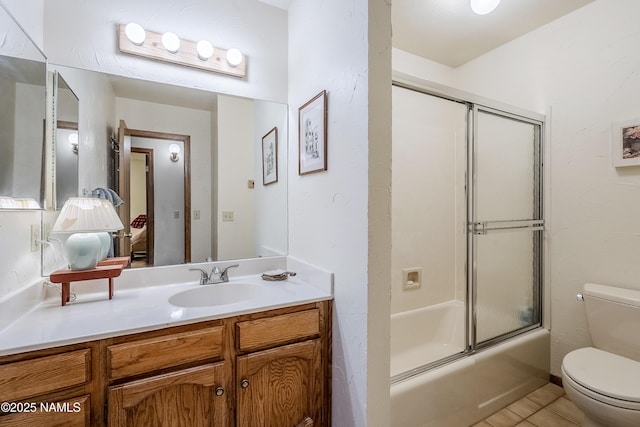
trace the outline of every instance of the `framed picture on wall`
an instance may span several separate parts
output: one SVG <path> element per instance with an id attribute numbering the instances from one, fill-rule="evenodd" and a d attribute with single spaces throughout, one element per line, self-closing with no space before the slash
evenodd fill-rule
<path id="1" fill-rule="evenodd" d="M 303 175 L 327 170 L 327 92 L 324 90 L 299 108 L 299 150 L 298 154 L 299 160 L 299 175 Z"/>
<path id="2" fill-rule="evenodd" d="M 640 118 L 637 118 L 613 123 L 612 138 L 612 158 L 614 167 L 635 166 L 640 165 Z"/>
<path id="3" fill-rule="evenodd" d="M 262 157 L 263 179 L 263 185 L 267 185 L 272 184 L 278 181 L 278 157 L 277 153 L 278 149 L 278 136 L 277 127 L 273 127 L 266 135 L 262 137 Z"/>

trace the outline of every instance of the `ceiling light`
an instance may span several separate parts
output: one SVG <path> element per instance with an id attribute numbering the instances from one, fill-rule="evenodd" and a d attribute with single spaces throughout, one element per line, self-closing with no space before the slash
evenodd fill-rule
<path id="1" fill-rule="evenodd" d="M 196 48 L 198 55 L 199 58 L 204 61 L 208 60 L 213 54 L 214 50 L 213 46 L 209 41 L 205 40 L 202 40 L 197 43 Z"/>
<path id="2" fill-rule="evenodd" d="M 472 10 L 477 14 L 481 15 L 485 15 L 491 13 L 499 4 L 501 0 L 470 0 L 470 5 Z"/>
<path id="3" fill-rule="evenodd" d="M 227 51 L 226 57 L 228 62 L 230 66 L 235 67 L 236 67 L 242 63 L 243 58 L 243 54 L 239 50 L 235 48 L 232 48 Z"/>
<path id="4" fill-rule="evenodd" d="M 177 35 L 171 32 L 167 32 L 162 35 L 162 44 L 166 50 L 172 53 L 176 53 L 180 47 L 180 40 Z"/>
<path id="5" fill-rule="evenodd" d="M 125 34 L 128 39 L 134 44 L 139 46 L 143 44 L 146 37 L 146 33 L 142 26 L 136 23 L 128 23 L 125 28 Z"/>

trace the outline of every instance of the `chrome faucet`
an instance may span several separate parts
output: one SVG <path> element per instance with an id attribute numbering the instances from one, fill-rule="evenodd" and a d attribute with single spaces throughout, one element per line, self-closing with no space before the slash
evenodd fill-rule
<path id="1" fill-rule="evenodd" d="M 229 281 L 228 275 L 228 271 L 230 268 L 239 267 L 239 263 L 225 267 L 224 269 L 220 270 L 218 266 L 214 266 L 209 274 L 204 270 L 200 268 L 190 268 L 189 271 L 198 271 L 201 273 L 200 282 L 199 280 L 200 285 L 212 284 L 225 283 Z"/>

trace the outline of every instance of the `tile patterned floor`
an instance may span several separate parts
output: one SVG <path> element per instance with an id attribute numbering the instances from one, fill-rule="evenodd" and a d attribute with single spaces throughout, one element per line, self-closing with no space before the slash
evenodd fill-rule
<path id="1" fill-rule="evenodd" d="M 523 398 L 476 424 L 472 427 L 573 427 L 580 426 L 584 416 L 580 410 L 566 397 L 562 388 L 552 383 L 548 383 Z"/>

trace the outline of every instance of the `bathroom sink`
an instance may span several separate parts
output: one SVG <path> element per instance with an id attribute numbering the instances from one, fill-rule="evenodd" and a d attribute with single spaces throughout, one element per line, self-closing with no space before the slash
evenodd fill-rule
<path id="1" fill-rule="evenodd" d="M 203 307 L 216 306 L 236 303 L 264 296 L 268 291 L 262 286 L 254 284 L 238 282 L 231 282 L 217 284 L 203 285 L 195 289 L 180 292 L 172 296 L 168 300 L 171 304 L 182 307 Z"/>

